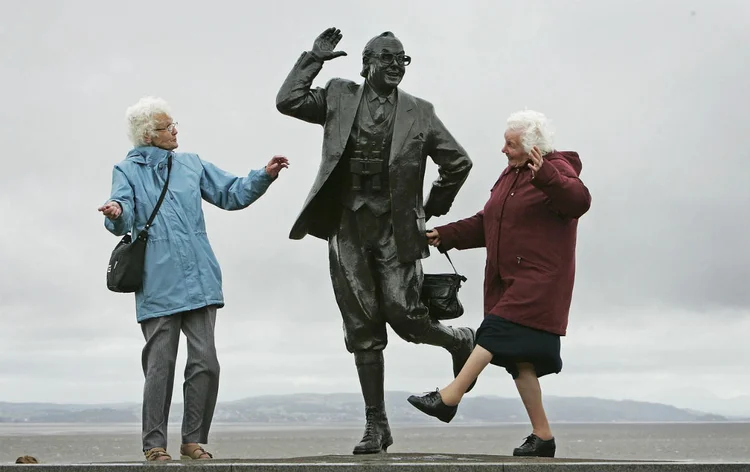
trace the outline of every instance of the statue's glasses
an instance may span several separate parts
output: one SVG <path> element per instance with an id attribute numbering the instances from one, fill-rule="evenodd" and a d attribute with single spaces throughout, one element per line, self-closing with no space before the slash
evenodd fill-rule
<path id="1" fill-rule="evenodd" d="M 408 66 L 411 62 L 411 57 L 407 55 L 399 54 L 401 55 L 395 55 L 391 53 L 379 53 L 374 55 L 374 57 L 377 57 L 380 61 L 382 65 L 387 66 L 391 64 L 395 60 L 398 65 L 404 66 Z"/>

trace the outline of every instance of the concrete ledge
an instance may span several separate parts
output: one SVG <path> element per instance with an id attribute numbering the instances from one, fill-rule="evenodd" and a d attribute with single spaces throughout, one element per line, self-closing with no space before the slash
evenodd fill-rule
<path id="1" fill-rule="evenodd" d="M 551 472 L 555 471 L 574 472 L 727 472 L 741 471 L 750 472 L 750 463 L 717 463 L 583 460 L 558 458 L 554 459 L 522 458 L 488 455 L 434 454 L 390 454 L 359 456 L 322 456 L 272 460 L 228 459 L 205 461 L 182 461 L 176 460 L 164 463 L 129 462 L 125 463 L 36 464 L 32 465 L 10 464 L 0 466 L 0 472 L 18 472 L 19 468 L 30 467 L 35 471 L 56 472 L 120 472 L 153 471 L 154 468 L 195 472 L 329 472 L 363 471 L 372 472 L 392 472 L 396 470 L 408 472 L 471 472 L 480 471 L 517 472 Z"/>

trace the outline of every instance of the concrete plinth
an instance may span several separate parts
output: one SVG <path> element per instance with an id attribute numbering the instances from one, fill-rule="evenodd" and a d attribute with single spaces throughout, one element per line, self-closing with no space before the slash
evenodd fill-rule
<path id="1" fill-rule="evenodd" d="M 125 463 L 91 463 L 69 464 L 0 465 L 0 472 L 18 472 L 20 468 L 31 468 L 35 471 L 56 472 L 125 472 L 154 471 L 154 467 L 163 470 L 176 470 L 188 472 L 344 472 L 352 471 L 363 472 L 477 472 L 481 471 L 514 472 L 710 472 L 750 472 L 750 462 L 740 463 L 659 462 L 643 461 L 606 461 L 556 458 L 552 459 L 522 458 L 488 455 L 434 454 L 395 454 L 394 453 L 358 456 L 322 456 L 272 460 L 266 459 L 227 459 L 204 461 L 182 461 L 176 460 L 158 463 L 131 462 Z"/>

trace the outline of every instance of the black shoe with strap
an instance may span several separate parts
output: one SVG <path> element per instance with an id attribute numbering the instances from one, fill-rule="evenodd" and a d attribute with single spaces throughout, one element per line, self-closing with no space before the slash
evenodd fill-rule
<path id="1" fill-rule="evenodd" d="M 384 407 L 366 407 L 366 422 L 365 431 L 362 440 L 354 447 L 353 454 L 371 454 L 383 452 L 387 452 L 387 448 L 393 444 L 393 440 Z"/>
<path id="2" fill-rule="evenodd" d="M 408 402 L 421 411 L 426 414 L 437 418 L 441 421 L 448 423 L 451 421 L 457 412 L 458 406 L 448 406 L 444 404 L 438 388 L 436 390 L 420 397 L 420 396 L 413 395 L 408 398 Z"/>
<path id="3" fill-rule="evenodd" d="M 543 440 L 534 434 L 533 433 L 525 438 L 524 443 L 519 447 L 514 449 L 513 456 L 538 457 L 546 457 L 551 458 L 555 457 L 556 447 L 554 436 L 551 440 Z"/>

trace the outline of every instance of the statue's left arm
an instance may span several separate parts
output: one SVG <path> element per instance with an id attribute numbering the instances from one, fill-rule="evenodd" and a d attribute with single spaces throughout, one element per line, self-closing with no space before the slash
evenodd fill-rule
<path id="1" fill-rule="evenodd" d="M 321 70 L 324 62 L 346 55 L 345 51 L 335 51 L 336 47 L 342 38 L 341 32 L 338 28 L 330 27 L 325 30 L 315 39 L 311 50 L 303 53 L 298 60 L 282 85 L 276 97 L 276 107 L 282 113 L 309 122 L 324 125 L 327 113 L 326 88 L 311 88 L 314 80 Z"/>
<path id="2" fill-rule="evenodd" d="M 448 212 L 458 192 L 467 178 L 472 166 L 472 162 L 464 149 L 453 137 L 442 122 L 433 112 L 426 143 L 428 154 L 437 165 L 439 176 L 433 184 L 425 205 L 425 216 L 442 216 Z"/>
<path id="3" fill-rule="evenodd" d="M 311 88 L 314 79 L 322 69 L 323 62 L 310 52 L 304 52 L 293 67 L 277 94 L 276 101 L 277 108 L 282 114 L 297 118 L 308 122 L 323 125 L 325 122 L 327 109 L 326 100 L 326 90 L 322 88 Z"/>

